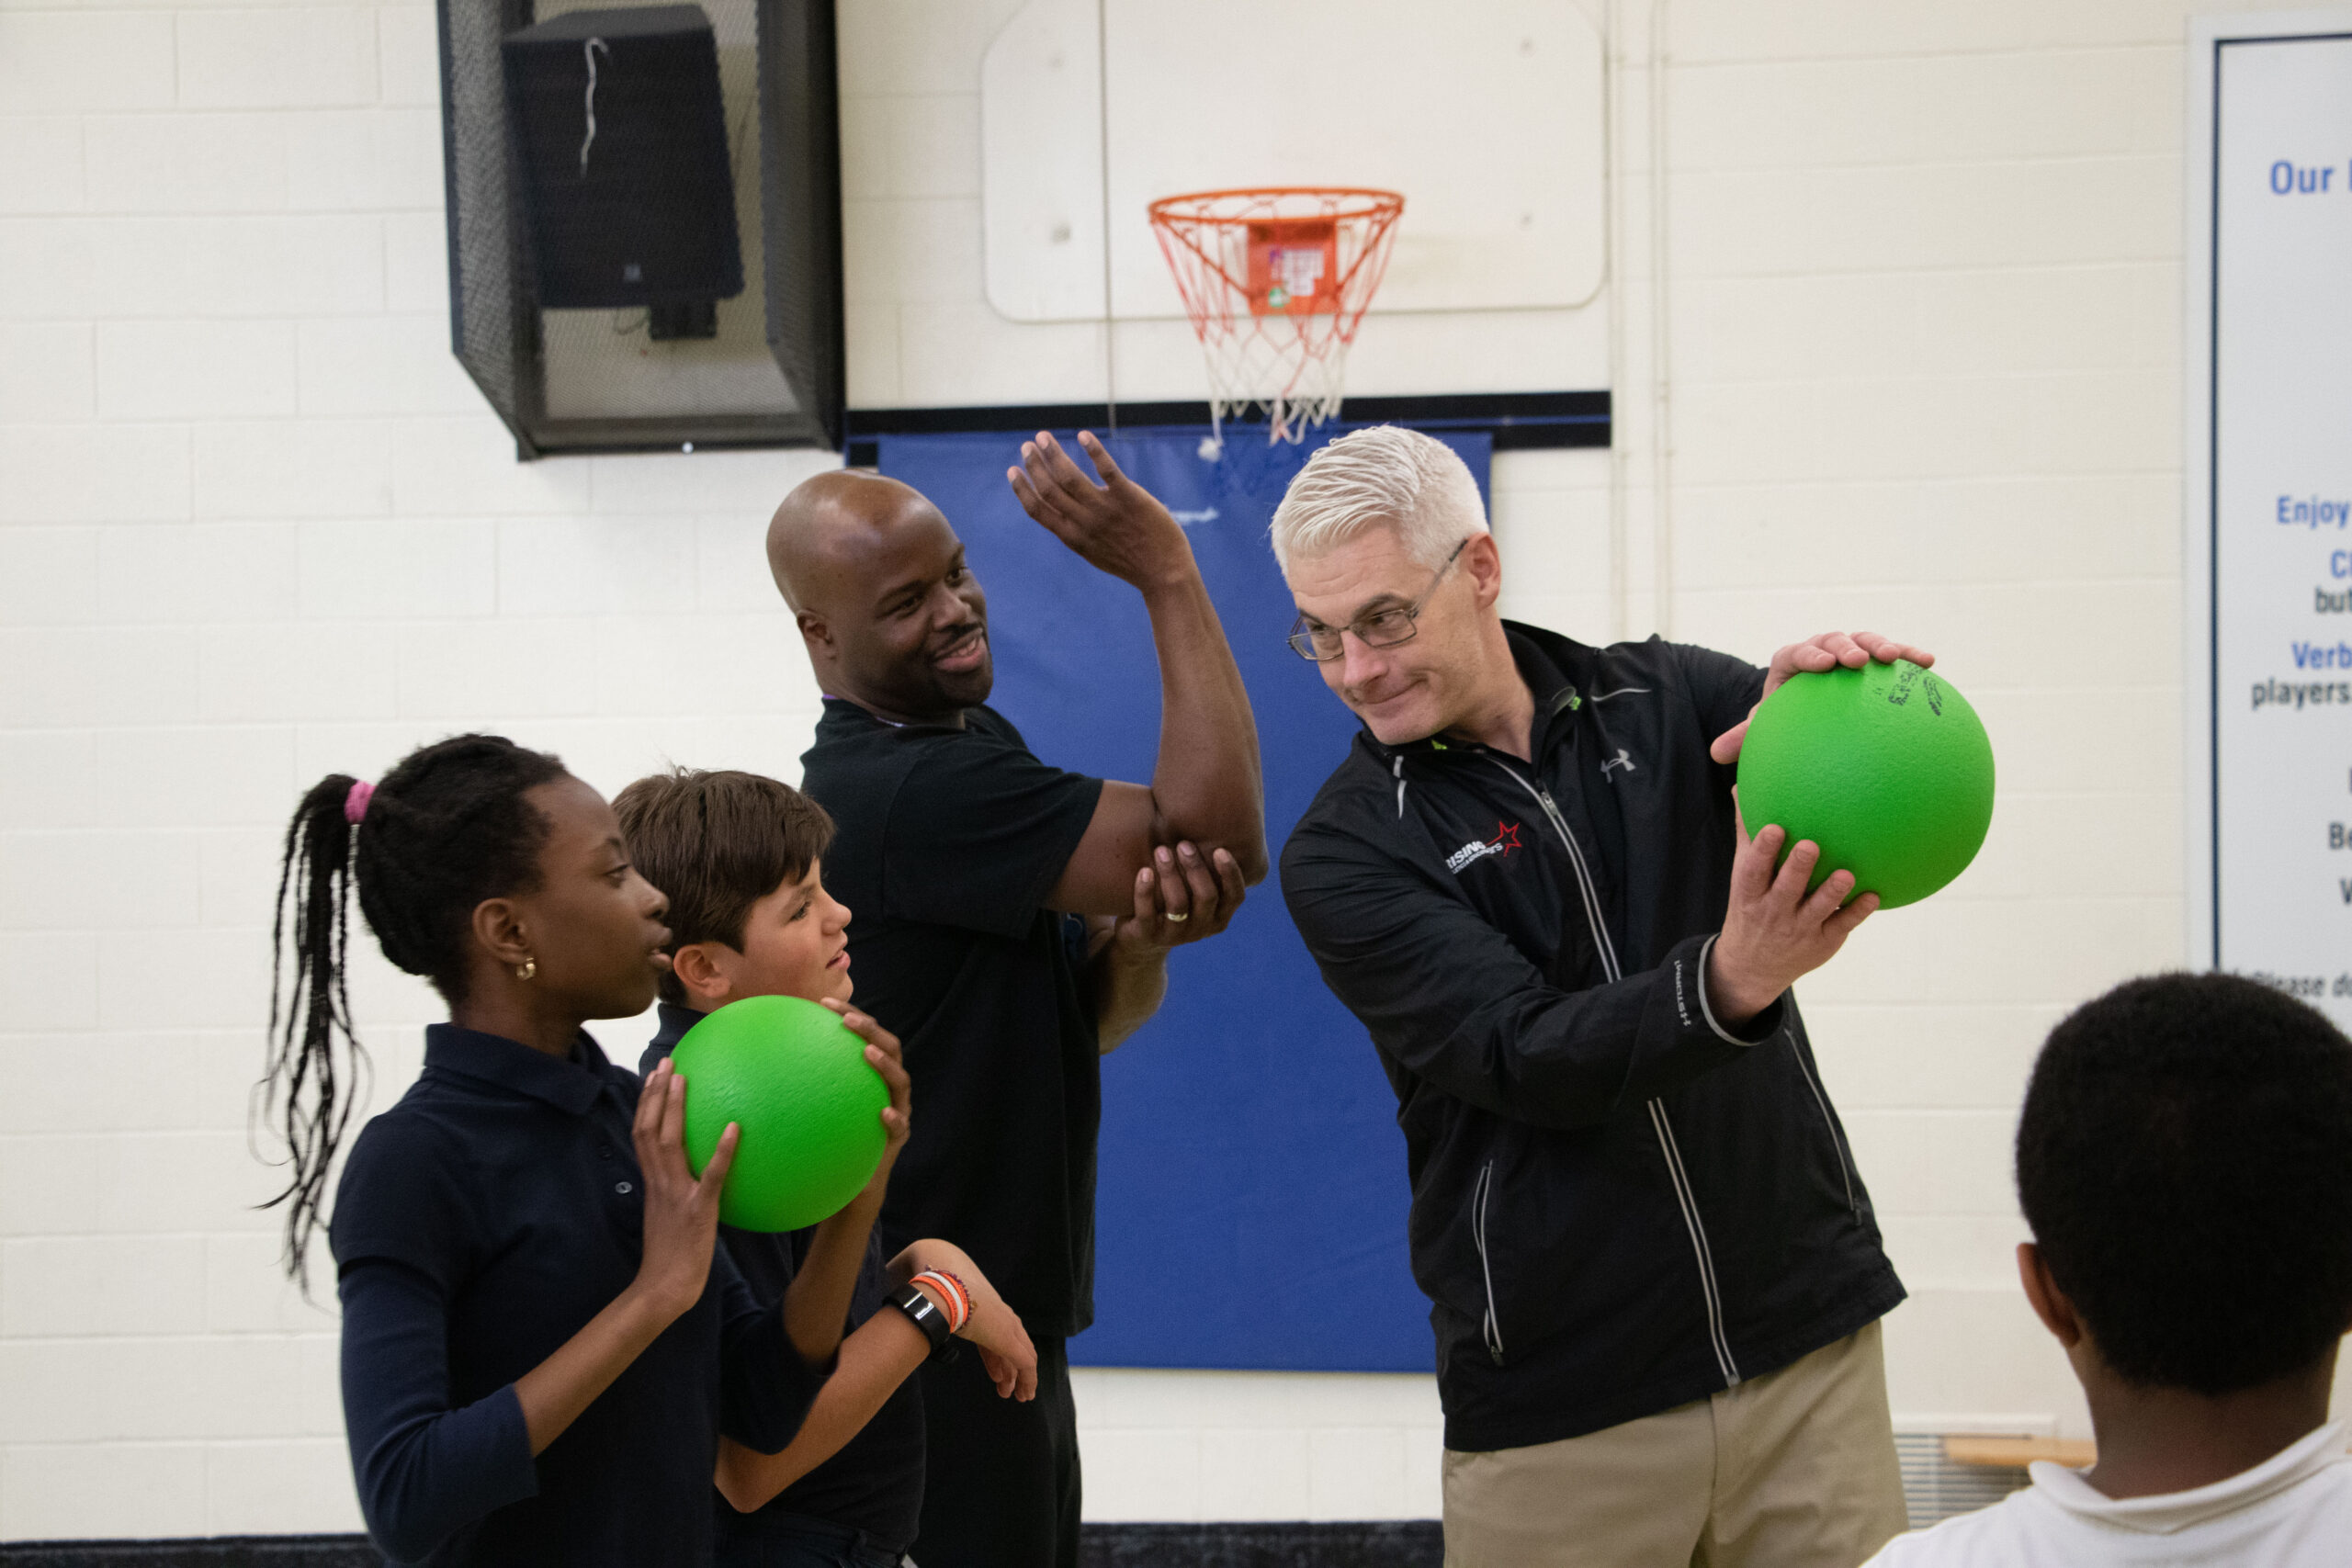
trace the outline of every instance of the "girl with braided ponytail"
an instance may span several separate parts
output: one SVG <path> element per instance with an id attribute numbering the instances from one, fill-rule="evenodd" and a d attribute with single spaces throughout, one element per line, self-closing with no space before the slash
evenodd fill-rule
<path id="1" fill-rule="evenodd" d="M 346 1425 L 362 1511 L 378 1546 L 401 1562 L 699 1567 L 711 1558 L 710 1490 L 720 1434 L 770 1453 L 792 1440 L 837 1351 L 849 1285 L 762 1309 L 715 1241 L 719 1193 L 738 1136 L 730 1125 L 699 1180 L 687 1168 L 681 1144 L 685 1084 L 664 1064 L 644 1082 L 606 1060 L 582 1023 L 643 1012 L 667 964 L 666 899 L 635 871 L 609 805 L 552 757 L 492 736 L 466 735 L 418 750 L 376 784 L 331 775 L 306 794 L 288 830 L 279 894 L 266 1112 L 288 1145 L 287 1269 L 302 1273 L 329 1172 L 352 1115 L 358 1063 L 345 982 L 351 894 L 390 963 L 429 979 L 449 1005 L 450 1021 L 428 1027 L 424 1073 L 398 1104 L 368 1122 L 351 1147 L 328 1228 L 343 1309 L 342 1380 Z M 867 1059 L 899 1087 L 895 1056 L 870 1043 Z M 881 1032 L 854 1013 L 847 1021 L 872 1042 Z"/>

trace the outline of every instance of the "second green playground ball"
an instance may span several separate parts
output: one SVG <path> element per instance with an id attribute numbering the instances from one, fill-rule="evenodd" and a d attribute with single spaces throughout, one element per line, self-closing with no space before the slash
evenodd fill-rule
<path id="1" fill-rule="evenodd" d="M 1822 847 L 1815 885 L 1841 867 L 1855 874 L 1857 892 L 1877 892 L 1884 908 L 1917 902 L 1946 886 L 1969 865 L 1986 837 L 1994 807 L 1995 762 L 1987 736 L 1973 707 L 1946 679 L 1906 660 L 1792 675 L 1758 707 L 1743 744 L 1736 773 L 1742 818 L 1751 834 L 1775 822 L 1787 831 L 1789 847 L 1809 839 Z"/>
<path id="2" fill-rule="evenodd" d="M 729 1122 L 741 1125 L 738 1147 L 721 1197 L 720 1220 L 742 1230 L 775 1233 L 804 1228 L 840 1212 L 870 1181 L 885 1149 L 886 1134 L 879 1114 L 888 1104 L 888 1088 L 864 1057 L 865 1043 L 829 1009 L 797 997 L 769 996 L 739 999 L 707 1015 L 680 1040 L 671 1057 L 686 1088 L 684 1143 L 689 1165 L 699 1177 Z"/>

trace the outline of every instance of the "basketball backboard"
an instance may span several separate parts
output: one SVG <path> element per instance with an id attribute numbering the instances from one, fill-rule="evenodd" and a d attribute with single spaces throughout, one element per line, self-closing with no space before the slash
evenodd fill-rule
<path id="1" fill-rule="evenodd" d="M 1607 383 L 1605 325 L 1597 308 L 1608 254 L 1604 48 L 1575 0 L 1477 0 L 1441 7 L 1408 0 L 1031 0 L 998 31 L 980 63 L 981 198 L 987 302 L 1001 321 L 1030 327 L 1112 322 L 1111 364 L 1121 400 L 1200 398 L 1204 369 L 1176 288 L 1145 216 L 1151 200 L 1184 192 L 1247 186 L 1327 184 L 1393 188 L 1408 200 L 1389 268 L 1350 367 L 1349 390 L 1376 395 L 1595 387 Z"/>

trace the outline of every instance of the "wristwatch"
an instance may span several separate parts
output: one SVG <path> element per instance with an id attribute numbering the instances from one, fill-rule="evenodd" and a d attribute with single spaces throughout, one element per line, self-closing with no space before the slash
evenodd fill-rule
<path id="1" fill-rule="evenodd" d="M 955 1343 L 946 1313 L 926 1292 L 910 1283 L 897 1289 L 887 1300 L 887 1304 L 900 1311 L 923 1332 L 931 1346 L 930 1360 L 945 1360 L 955 1354 Z"/>

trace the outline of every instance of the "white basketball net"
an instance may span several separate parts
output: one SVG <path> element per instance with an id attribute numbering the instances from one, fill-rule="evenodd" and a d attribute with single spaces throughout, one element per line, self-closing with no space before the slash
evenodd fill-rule
<path id="1" fill-rule="evenodd" d="M 1262 408 L 1269 422 L 1269 442 L 1294 442 L 1340 411 L 1346 354 L 1385 268 L 1403 198 L 1391 192 L 1337 188 L 1226 191 L 1172 197 L 1152 204 L 1151 220 L 1204 353 L 1217 441 L 1225 420 Z"/>

